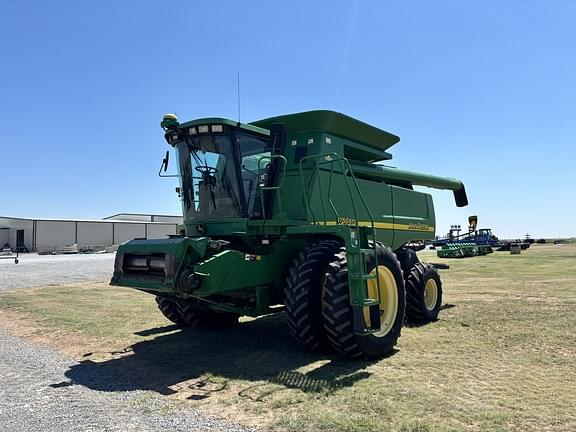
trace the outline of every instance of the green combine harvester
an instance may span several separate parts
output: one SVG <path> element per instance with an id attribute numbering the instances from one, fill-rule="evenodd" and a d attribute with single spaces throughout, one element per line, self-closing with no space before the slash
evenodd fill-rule
<path id="1" fill-rule="evenodd" d="M 413 190 L 416 185 L 453 190 L 457 206 L 468 205 L 465 190 L 460 180 L 416 173 L 376 164 L 393 158 L 387 150 L 400 140 L 397 136 L 336 112 L 314 111 L 273 117 L 247 124 L 221 118 L 205 118 L 182 123 L 172 114 L 165 115 L 161 124 L 167 142 L 176 151 L 180 182 L 177 191 L 181 198 L 184 218 L 184 233 L 161 240 L 133 240 L 119 246 L 111 285 L 132 287 L 154 295 L 160 310 L 168 319 L 179 325 L 209 329 L 227 327 L 244 315 L 254 317 L 285 311 L 290 332 L 303 346 L 311 350 L 332 349 L 347 357 L 379 357 L 390 352 L 399 338 L 403 322 L 424 323 L 437 319 L 442 299 L 442 283 L 435 267 L 419 261 L 414 251 L 404 246 L 410 242 L 434 239 L 435 217 L 431 195 Z M 161 170 L 167 171 L 169 157 L 167 151 Z"/>

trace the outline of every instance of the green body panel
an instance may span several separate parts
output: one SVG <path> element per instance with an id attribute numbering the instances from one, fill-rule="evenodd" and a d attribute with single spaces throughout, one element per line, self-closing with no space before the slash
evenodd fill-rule
<path id="1" fill-rule="evenodd" d="M 195 268 L 195 272 L 200 275 L 202 282 L 199 289 L 195 291 L 195 295 L 206 297 L 213 294 L 229 293 L 245 289 L 253 289 L 259 286 L 266 286 L 271 289 L 275 287 L 282 287 L 282 282 L 286 275 L 282 269 L 286 261 L 292 259 L 304 245 L 303 241 L 294 238 L 292 239 L 282 239 L 269 246 L 261 246 L 255 249 L 253 253 L 246 253 L 235 250 L 225 250 L 202 261 Z M 271 298 L 278 297 L 272 294 Z"/>
<path id="2" fill-rule="evenodd" d="M 204 232 L 198 232 L 198 221 L 190 219 L 186 219 L 185 222 L 186 235 L 192 237 L 205 235 L 212 237 L 217 237 L 229 235 L 239 235 L 247 233 L 248 229 L 247 227 L 249 220 L 241 218 L 239 219 L 215 219 L 203 220 L 202 224 L 204 228 Z"/>
<path id="3" fill-rule="evenodd" d="M 272 156 L 259 156 L 256 174 L 238 163 L 235 168 L 251 184 L 257 180 L 259 184 L 253 206 L 259 206 L 259 217 L 191 217 L 184 211 L 185 237 L 164 240 L 134 240 L 119 246 L 112 284 L 137 288 L 151 293 L 183 300 L 194 300 L 206 308 L 256 316 L 276 310 L 272 307 L 282 303 L 286 275 L 295 257 L 306 247 L 321 239 L 339 239 L 347 250 L 350 300 L 353 307 L 361 308 L 377 306 L 380 300 L 367 298 L 366 254 L 376 253 L 372 241 L 379 241 L 398 251 L 406 242 L 433 239 L 435 231 L 434 209 L 431 195 L 413 190 L 415 184 L 465 193 L 460 180 L 404 171 L 372 163 L 392 158 L 387 150 L 399 140 L 397 136 L 341 114 L 329 111 L 313 111 L 270 118 L 246 124 L 220 118 L 204 118 L 180 124 L 173 115 L 163 121 L 168 142 L 180 152 L 188 152 L 190 147 L 210 135 L 199 133 L 202 126 L 224 125 L 216 130 L 246 132 L 269 142 L 283 141 L 284 149 L 274 147 Z M 180 171 L 192 185 L 194 176 L 190 154 L 180 153 Z M 276 168 L 276 181 L 271 185 L 260 178 L 273 163 Z M 221 174 L 233 166 L 217 165 L 215 172 Z M 283 125 L 281 140 L 275 129 L 278 122 Z M 205 188 L 212 177 L 205 175 L 200 180 Z M 164 270 L 159 272 L 163 258 Z M 194 198 L 201 183 L 197 183 Z"/>
<path id="4" fill-rule="evenodd" d="M 342 153 L 345 157 L 358 160 L 372 160 L 391 159 L 391 155 L 385 151 L 401 139 L 397 136 L 343 114 L 325 110 L 306 112 L 273 117 L 250 123 L 256 126 L 267 129 L 274 123 L 284 123 L 287 133 L 295 138 L 302 134 L 309 136 L 318 133 L 342 139 L 347 145 L 347 154 Z M 365 157 L 371 153 L 376 157 Z"/>
<path id="5" fill-rule="evenodd" d="M 141 289 L 169 293 L 178 291 L 177 277 L 183 265 L 197 260 L 206 255 L 209 239 L 205 237 L 194 238 L 178 237 L 158 240 L 132 240 L 120 245 L 116 255 L 116 260 L 114 272 L 111 283 L 112 285 L 129 286 Z M 127 256 L 140 257 L 148 257 L 163 254 L 166 268 L 172 267 L 172 271 L 160 277 L 142 277 L 137 273 L 131 275 L 127 274 L 119 263 Z"/>
<path id="6" fill-rule="evenodd" d="M 362 179 L 358 179 L 358 184 L 366 201 L 370 204 L 370 211 L 376 231 L 376 239 L 388 245 L 395 250 L 408 241 L 424 240 L 434 238 L 435 218 L 431 195 L 381 183 Z M 350 196 L 344 180 L 341 176 L 332 180 L 331 192 L 328 196 L 330 172 L 320 171 L 320 179 L 314 183 L 310 197 L 312 214 L 311 220 L 317 220 L 321 222 L 351 224 L 356 223 L 365 226 L 370 226 L 371 216 L 356 195 Z M 333 202 L 330 206 L 329 199 Z"/>
<path id="7" fill-rule="evenodd" d="M 210 251 L 211 240 L 206 237 L 185 237 L 163 240 L 133 240 L 120 245 L 116 258 L 117 262 L 130 257 L 146 257 L 162 255 L 166 269 L 171 264 L 173 269 L 168 275 L 160 275 L 156 277 L 142 277 L 141 273 L 121 271 L 122 266 L 116 265 L 111 285 L 133 287 L 157 295 L 164 295 L 186 299 L 193 298 L 206 300 L 206 308 L 232 311 L 254 316 L 270 312 L 269 306 L 281 303 L 283 295 L 283 281 L 285 277 L 285 263 L 291 260 L 306 244 L 305 236 L 294 236 L 290 238 L 286 236 L 270 245 L 261 245 L 255 248 L 254 253 L 247 253 L 235 250 Z M 251 302 L 240 308 L 216 304 L 211 295 L 226 295 L 231 293 L 240 293 Z M 183 269 L 192 265 L 199 282 L 199 288 L 191 288 L 178 279 Z M 242 238 L 250 242 L 253 238 Z"/>

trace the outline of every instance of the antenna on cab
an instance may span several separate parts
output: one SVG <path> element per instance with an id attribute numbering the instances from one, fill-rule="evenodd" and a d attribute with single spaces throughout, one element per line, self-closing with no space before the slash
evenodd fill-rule
<path id="1" fill-rule="evenodd" d="M 241 111 L 240 92 L 240 73 L 238 70 L 237 75 L 237 92 L 238 112 L 238 123 L 242 122 L 241 121 Z"/>

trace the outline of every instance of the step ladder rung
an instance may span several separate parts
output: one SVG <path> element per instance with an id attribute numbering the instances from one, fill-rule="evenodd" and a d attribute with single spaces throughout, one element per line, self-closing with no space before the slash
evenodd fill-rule
<path id="1" fill-rule="evenodd" d="M 366 255 L 367 254 L 374 254 L 374 249 L 372 248 L 362 248 L 361 251 L 363 253 Z"/>
<path id="2" fill-rule="evenodd" d="M 376 275 L 374 274 L 349 274 L 349 278 L 355 280 L 374 280 L 376 279 Z"/>
<path id="3" fill-rule="evenodd" d="M 362 307 L 360 308 L 376 306 L 380 305 L 380 300 L 378 299 L 373 299 L 367 298 L 369 299 L 364 299 L 363 302 L 359 303 L 354 302 L 352 305 L 353 306 Z"/>
<path id="4" fill-rule="evenodd" d="M 367 336 L 376 333 L 380 331 L 380 329 L 365 329 L 362 331 L 354 331 L 354 334 L 360 336 Z"/>

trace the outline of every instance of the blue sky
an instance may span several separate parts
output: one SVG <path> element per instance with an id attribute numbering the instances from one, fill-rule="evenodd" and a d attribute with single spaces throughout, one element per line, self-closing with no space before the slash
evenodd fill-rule
<path id="1" fill-rule="evenodd" d="M 470 207 L 456 209 L 450 192 L 430 190 L 435 199 L 438 233 L 445 233 L 451 224 L 465 225 L 469 214 L 478 214 L 480 225 L 490 227 L 502 237 L 515 237 L 530 233 L 533 237 L 576 236 L 574 188 L 576 181 L 575 144 L 576 130 L 576 1 L 411 1 L 244 1 L 196 2 L 192 1 L 2 2 L 0 6 L 0 146 L 1 150 L 0 215 L 39 217 L 97 218 L 120 212 L 176 214 L 181 211 L 172 180 L 156 177 L 166 147 L 159 124 L 164 112 L 176 112 L 182 120 L 208 116 L 237 117 L 236 76 L 241 73 L 242 121 L 250 121 L 278 114 L 316 109 L 337 110 L 399 135 L 402 141 L 391 149 L 395 167 L 462 179 L 467 187 Z"/>

